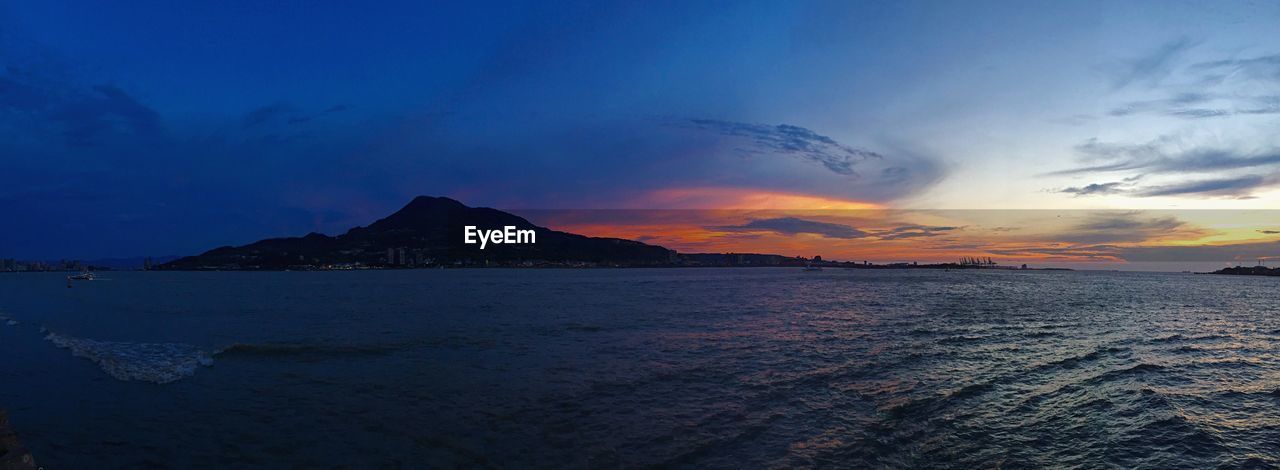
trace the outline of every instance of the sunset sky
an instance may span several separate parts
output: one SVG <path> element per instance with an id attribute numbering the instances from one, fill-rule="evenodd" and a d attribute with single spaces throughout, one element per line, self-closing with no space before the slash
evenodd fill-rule
<path id="1" fill-rule="evenodd" d="M 444 195 L 472 205 L 507 209 L 558 229 L 639 239 L 686 251 L 753 251 L 874 261 L 948 260 L 965 253 L 1010 262 L 1107 262 L 1123 267 L 1152 262 L 1251 264 L 1280 250 L 1280 179 L 1280 4 L 1264 2 L 583 2 L 570 6 L 536 2 L 469 4 L 310 2 L 102 2 L 94 6 L 53 1 L 4 3 L 0 12 L 0 257 L 45 258 L 191 254 L 213 247 L 314 231 L 335 234 L 391 213 L 417 195 Z"/>

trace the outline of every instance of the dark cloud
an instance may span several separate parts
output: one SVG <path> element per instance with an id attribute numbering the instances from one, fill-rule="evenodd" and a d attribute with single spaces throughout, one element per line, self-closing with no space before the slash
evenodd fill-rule
<path id="1" fill-rule="evenodd" d="M 1011 249 L 996 249 L 988 250 L 993 254 L 1007 256 L 1047 256 L 1053 259 L 1140 262 L 1233 262 L 1243 264 L 1250 264 L 1260 259 L 1274 259 L 1280 252 L 1280 242 L 1255 242 L 1228 245 L 1126 246 L 1107 244 L 1092 244 L 1053 246 L 1039 246 Z"/>
<path id="2" fill-rule="evenodd" d="M 268 122 L 279 117 L 292 114 L 297 111 L 295 107 L 286 103 L 276 103 L 255 109 L 245 114 L 241 121 L 241 128 L 248 129 Z"/>
<path id="3" fill-rule="evenodd" d="M 141 138 L 150 142 L 163 134 L 161 117 L 158 113 L 125 90 L 109 83 L 90 86 L 75 85 L 54 77 L 52 72 L 10 65 L 0 71 L 0 127 L 8 127 L 23 137 L 39 139 L 41 146 L 48 147 L 51 143 L 60 141 L 71 147 L 88 147 L 129 138 Z"/>
<path id="4" fill-rule="evenodd" d="M 1256 230 L 1260 233 L 1267 234 L 1280 234 L 1280 230 Z"/>
<path id="5" fill-rule="evenodd" d="M 308 123 L 327 114 L 344 112 L 350 109 L 350 106 L 343 104 L 335 105 L 318 112 L 307 113 L 290 104 L 281 102 L 256 109 L 246 114 L 242 120 L 242 128 L 247 129 L 268 123 L 274 120 L 283 118 L 287 124 L 294 125 Z"/>
<path id="6" fill-rule="evenodd" d="M 1160 230 L 1170 230 L 1182 227 L 1185 223 L 1172 216 L 1142 219 L 1141 212 L 1133 212 L 1093 214 L 1084 222 L 1076 226 L 1076 230 L 1093 231 L 1128 230 L 1135 231 L 1155 229 Z"/>
<path id="7" fill-rule="evenodd" d="M 726 232 L 771 232 L 785 235 L 806 234 L 817 234 L 829 238 L 853 239 L 858 238 L 873 238 L 883 240 L 892 240 L 941 236 L 960 229 L 960 227 L 944 226 L 904 225 L 888 229 L 864 231 L 846 225 L 806 220 L 793 217 L 777 217 L 779 218 L 757 219 L 743 225 L 706 227 L 711 230 Z"/>
<path id="8" fill-rule="evenodd" d="M 161 133 L 161 120 L 158 114 L 123 90 L 113 85 L 97 85 L 86 92 L 52 89 L 30 84 L 21 84 L 12 80 L 0 81 L 0 103 L 14 110 L 26 113 L 28 117 L 57 124 L 66 143 L 74 147 L 84 147 L 96 145 L 114 136 L 125 135 L 152 138 Z"/>
<path id="9" fill-rule="evenodd" d="M 1068 187 L 1060 190 L 1061 193 L 1073 194 L 1078 196 L 1117 194 L 1127 192 L 1123 188 L 1124 183 L 1120 182 L 1110 182 L 1108 183 L 1095 183 L 1077 187 Z"/>
<path id="10" fill-rule="evenodd" d="M 881 240 L 889 240 L 913 238 L 930 237 L 940 236 L 959 229 L 960 227 L 940 226 L 906 225 L 887 230 L 879 231 L 874 232 L 874 235 Z"/>
<path id="11" fill-rule="evenodd" d="M 1033 246 L 1014 248 L 996 248 L 986 250 L 995 255 L 1014 257 L 1046 257 L 1052 260 L 1066 260 L 1077 261 L 1081 260 L 1108 261 L 1122 260 L 1123 248 L 1112 245 L 1074 245 L 1058 246 L 1051 245 L 1047 246 Z"/>
<path id="12" fill-rule="evenodd" d="M 1129 212 L 1106 212 L 1089 214 L 1082 222 L 1055 237 L 1058 240 L 1074 244 L 1136 243 L 1168 235 L 1175 232 L 1195 232 L 1194 228 L 1174 216 L 1161 216 L 1149 217 L 1138 211 Z"/>
<path id="13" fill-rule="evenodd" d="M 1165 196 L 1194 194 L 1198 195 L 1240 198 L 1249 198 L 1254 190 L 1277 185 L 1280 181 L 1274 176 L 1249 175 L 1240 177 L 1202 180 L 1147 187 L 1135 193 L 1141 196 Z"/>
<path id="14" fill-rule="evenodd" d="M 52 98 L 45 89 L 20 81 L 17 77 L 0 75 L 0 110 L 6 109 L 14 111 L 31 111 L 43 108 L 50 102 Z M 17 75 L 16 70 L 10 70 L 8 74 Z"/>
<path id="15" fill-rule="evenodd" d="M 706 227 L 711 230 L 726 232 L 771 232 L 785 235 L 808 234 L 814 234 L 829 238 L 851 239 L 867 237 L 867 233 L 846 225 L 806 220 L 793 217 L 782 217 L 778 218 L 760 219 L 751 221 L 743 225 Z"/>
<path id="16" fill-rule="evenodd" d="M 1280 242 L 1271 241 L 1225 245 L 1171 246 L 1129 246 L 1116 249 L 1118 258 L 1133 262 L 1235 262 L 1243 264 L 1251 264 L 1260 259 L 1274 259 L 1280 252 Z"/>
<path id="17" fill-rule="evenodd" d="M 713 130 L 725 135 L 750 139 L 755 145 L 755 149 L 742 149 L 748 153 L 769 152 L 794 156 L 823 165 L 830 171 L 847 176 L 858 176 L 853 167 L 864 160 L 884 158 L 879 154 L 866 150 L 854 148 L 840 143 L 831 138 L 802 127 L 784 124 L 776 125 L 755 124 L 692 118 L 691 122 L 702 129 Z"/>

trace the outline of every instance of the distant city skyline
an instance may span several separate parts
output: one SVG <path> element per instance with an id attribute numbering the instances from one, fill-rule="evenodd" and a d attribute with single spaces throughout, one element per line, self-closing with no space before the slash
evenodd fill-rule
<path id="1" fill-rule="evenodd" d="M 1122 267 L 1162 261 L 1218 263 L 1280 256 L 1280 222 L 1258 211 L 1280 207 L 1280 28 L 1280 5 L 1243 2 L 776 2 L 552 5 L 539 1 L 475 5 L 393 2 L 372 6 L 250 2 L 87 4 L 52 1 L 0 5 L 0 129 L 11 138 L 0 140 L 1 259 L 86 259 L 195 254 L 214 247 L 314 232 L 335 234 L 386 216 L 416 195 L 440 195 L 507 210 L 736 210 L 698 220 L 601 222 L 547 213 L 550 227 L 592 235 L 623 236 L 688 251 L 740 251 L 905 261 L 952 259 L 957 252 L 1003 259 L 1105 262 Z M 863 217 L 855 211 L 884 211 L 892 217 Z"/>

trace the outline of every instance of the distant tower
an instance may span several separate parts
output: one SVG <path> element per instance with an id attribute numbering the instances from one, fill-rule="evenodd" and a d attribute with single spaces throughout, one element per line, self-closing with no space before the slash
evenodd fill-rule
<path id="1" fill-rule="evenodd" d="M 143 268 L 144 270 L 148 271 L 152 270 L 152 260 L 150 257 L 146 257 L 145 259 L 144 257 Z"/>
<path id="2" fill-rule="evenodd" d="M 409 264 L 406 251 L 407 251 L 405 247 L 400 247 L 398 250 L 398 260 L 400 265 L 405 265 Z"/>
<path id="3" fill-rule="evenodd" d="M 394 248 L 388 248 L 387 250 L 386 261 L 387 265 L 395 265 L 396 259 L 396 252 Z"/>

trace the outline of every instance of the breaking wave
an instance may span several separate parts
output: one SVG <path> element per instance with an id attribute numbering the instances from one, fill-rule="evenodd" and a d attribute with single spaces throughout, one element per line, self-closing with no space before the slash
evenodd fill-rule
<path id="1" fill-rule="evenodd" d="M 46 339 L 58 347 L 71 351 L 74 356 L 91 360 L 112 377 L 124 381 L 140 381 L 162 384 L 172 383 L 195 374 L 200 367 L 212 366 L 216 357 L 254 357 L 259 358 L 290 357 L 302 360 L 320 360 L 340 356 L 379 356 L 392 353 L 398 349 L 393 345 L 331 345 L 296 343 L 268 343 L 254 344 L 236 343 L 223 348 L 209 350 L 185 343 L 147 343 L 102 341 L 61 335 L 43 330 Z"/>
<path id="2" fill-rule="evenodd" d="M 70 350 L 74 356 L 91 360 L 105 372 L 115 378 L 124 381 L 140 381 L 162 384 L 171 383 L 193 375 L 201 366 L 211 366 L 213 362 L 213 354 L 190 344 L 180 343 L 142 343 L 102 341 L 65 336 L 49 332 L 44 338 L 59 347 Z"/>

